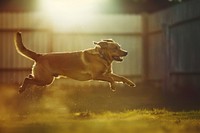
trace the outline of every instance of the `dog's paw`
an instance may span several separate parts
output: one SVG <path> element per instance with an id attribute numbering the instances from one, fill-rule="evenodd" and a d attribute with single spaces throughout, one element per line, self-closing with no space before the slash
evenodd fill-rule
<path id="1" fill-rule="evenodd" d="M 136 87 L 136 84 L 133 82 L 129 80 L 125 80 L 124 82 L 123 80 L 123 83 L 128 85 L 132 87 Z"/>
<path id="2" fill-rule="evenodd" d="M 110 88 L 112 92 L 115 92 L 116 90 L 116 88 L 114 84 L 110 84 Z"/>
<path id="3" fill-rule="evenodd" d="M 136 84 L 134 83 L 132 83 L 128 86 L 135 87 L 136 87 Z"/>
<path id="4" fill-rule="evenodd" d="M 115 92 L 116 90 L 116 88 L 110 88 L 112 92 Z"/>
<path id="5" fill-rule="evenodd" d="M 20 86 L 18 93 L 20 94 L 24 92 L 25 90 L 25 88 L 21 87 Z"/>
<path id="6" fill-rule="evenodd" d="M 132 87 L 136 87 L 136 84 L 131 81 L 128 81 L 127 84 Z"/>

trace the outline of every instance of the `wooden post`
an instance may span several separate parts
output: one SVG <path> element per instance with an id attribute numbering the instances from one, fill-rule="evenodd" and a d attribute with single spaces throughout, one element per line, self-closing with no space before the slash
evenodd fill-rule
<path id="1" fill-rule="evenodd" d="M 149 40 L 148 33 L 148 15 L 147 13 L 143 13 L 142 16 L 142 47 L 143 63 L 143 70 L 142 75 L 143 75 L 142 77 L 144 82 L 146 82 L 148 80 L 148 76 L 149 62 L 149 42 L 148 38 Z"/>
<path id="2" fill-rule="evenodd" d="M 163 92 L 165 93 L 169 91 L 170 89 L 170 69 L 171 63 L 170 44 L 170 29 L 169 25 L 165 23 L 164 25 L 163 23 L 163 32 L 164 44 L 162 44 L 166 46 L 163 48 L 165 48 L 164 52 L 165 50 L 164 56 L 165 62 L 164 73 L 163 88 Z"/>

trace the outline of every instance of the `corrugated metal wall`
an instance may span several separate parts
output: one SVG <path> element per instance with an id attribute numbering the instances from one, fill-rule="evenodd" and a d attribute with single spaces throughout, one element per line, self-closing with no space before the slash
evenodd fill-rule
<path id="1" fill-rule="evenodd" d="M 150 48 L 149 49 L 149 79 L 157 80 L 161 79 L 162 80 L 166 80 L 164 75 L 169 73 L 169 78 L 168 82 L 170 85 L 169 90 L 173 91 L 178 88 L 187 89 L 200 89 L 200 84 L 198 83 L 200 79 L 200 51 L 199 53 L 200 45 L 200 36 L 199 38 L 200 32 L 200 0 L 192 0 L 194 1 L 189 1 L 159 12 L 148 15 L 149 29 L 149 44 Z M 163 24 L 168 24 L 168 31 L 163 28 Z M 169 66 L 168 72 L 166 73 L 166 66 Z"/>
<path id="2" fill-rule="evenodd" d="M 47 19 L 44 15 L 45 14 L 28 12 L 26 13 L 0 13 L 0 43 L 1 47 L 0 52 L 0 82 L 7 83 L 20 83 L 27 74 L 30 73 L 30 69 L 33 63 L 33 62 L 23 57 L 16 52 L 13 41 L 13 37 L 15 32 L 19 30 L 23 32 L 23 36 L 25 45 L 32 50 L 39 52 L 59 52 L 66 51 L 68 52 L 80 50 L 93 47 L 92 41 L 98 41 L 102 39 L 111 38 L 120 43 L 124 49 L 128 50 L 129 54 L 121 64 L 117 63 L 114 64 L 114 71 L 119 74 L 129 76 L 141 76 L 142 70 L 142 48 L 141 27 L 141 16 L 137 15 L 103 15 L 95 16 L 90 23 L 82 23 L 84 24 L 73 26 L 76 28 L 71 28 L 64 31 L 57 31 Z"/>

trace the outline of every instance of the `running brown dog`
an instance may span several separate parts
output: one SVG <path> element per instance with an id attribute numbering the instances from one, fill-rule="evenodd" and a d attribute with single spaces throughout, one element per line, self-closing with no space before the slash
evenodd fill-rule
<path id="1" fill-rule="evenodd" d="M 81 81 L 94 80 L 98 80 L 105 81 L 109 82 L 110 87 L 112 91 L 115 91 L 115 86 L 114 82 L 122 82 L 134 87 L 137 86 L 133 82 L 126 78 L 115 74 L 112 71 L 112 61 L 123 61 L 122 57 L 127 56 L 128 52 L 120 48 L 120 45 L 111 39 L 104 40 L 97 42 L 93 42 L 96 46 L 95 48 L 89 49 L 82 51 L 67 53 L 53 53 L 39 54 L 32 51 L 24 47 L 22 40 L 21 33 L 17 32 L 15 36 L 15 45 L 18 52 L 22 55 L 34 61 L 35 62 L 32 68 L 32 74 L 25 78 L 25 79 L 18 92 L 21 93 L 27 88 L 31 85 L 43 86 L 50 85 L 54 81 L 55 77 L 62 76 L 68 77 L 77 80 Z"/>

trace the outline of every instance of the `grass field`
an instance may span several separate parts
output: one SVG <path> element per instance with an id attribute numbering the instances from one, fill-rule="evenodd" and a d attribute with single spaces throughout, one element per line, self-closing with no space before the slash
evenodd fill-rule
<path id="1" fill-rule="evenodd" d="M 141 133 L 199 133 L 200 129 L 200 111 L 180 112 L 171 112 L 164 110 L 159 110 L 155 109 L 153 110 L 136 110 L 114 113 L 110 112 L 106 112 L 99 114 L 95 114 L 88 112 L 77 113 L 71 114 L 53 114 L 55 113 L 49 114 L 36 114 L 28 116 L 21 118 L 16 117 L 11 120 L 7 121 L 1 120 L 0 132 L 5 133 L 9 133 L 13 132 L 18 133 L 40 133 L 38 132 L 47 133 L 71 133 L 69 132 L 78 133 L 123 133 L 121 132 L 130 133 L 136 132 Z"/>
<path id="2" fill-rule="evenodd" d="M 79 86 L 72 88 L 64 84 L 57 83 L 47 88 L 33 88 L 20 95 L 17 92 L 18 87 L 10 85 L 0 85 L 0 133 L 76 133 L 122 133 L 120 132 L 130 133 L 200 133 L 200 110 L 197 108 L 186 108 L 192 103 L 185 100 L 179 107 L 177 100 L 172 99 L 168 102 L 171 104 L 165 104 L 165 101 L 163 97 L 156 87 L 146 87 L 138 85 L 135 89 L 122 86 L 118 86 L 116 93 L 111 92 L 106 85 L 98 87 L 90 86 L 86 86 L 83 88 Z M 191 102 L 199 108 L 198 102 Z"/>

